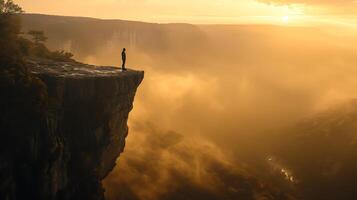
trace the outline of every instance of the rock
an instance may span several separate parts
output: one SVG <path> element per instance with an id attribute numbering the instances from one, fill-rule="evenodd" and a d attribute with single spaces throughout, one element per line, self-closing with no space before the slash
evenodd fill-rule
<path id="1" fill-rule="evenodd" d="M 72 62 L 56 62 L 38 59 L 29 61 L 31 72 L 37 76 L 46 84 L 49 97 L 49 109 L 44 120 L 32 130 L 28 130 L 29 134 L 24 141 L 26 148 L 20 148 L 26 159 L 18 162 L 9 161 L 4 158 L 0 168 L 3 172 L 9 170 L 9 174 L 2 178 L 0 184 L 0 197 L 5 199 L 104 199 L 104 192 L 101 182 L 115 166 L 116 160 L 124 148 L 128 129 L 127 122 L 129 113 L 133 107 L 133 103 L 137 88 L 140 84 L 144 77 L 144 72 L 131 70 L 123 71 L 114 67 L 101 67 Z"/>

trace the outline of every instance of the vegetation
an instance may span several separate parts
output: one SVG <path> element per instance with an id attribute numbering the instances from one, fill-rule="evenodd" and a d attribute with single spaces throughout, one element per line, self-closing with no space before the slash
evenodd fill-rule
<path id="1" fill-rule="evenodd" d="M 19 5 L 15 4 L 12 0 L 0 0 L 0 14 L 8 14 L 13 15 L 11 14 L 19 13 L 23 12 L 22 8 Z"/>
<path id="2" fill-rule="evenodd" d="M 43 31 L 36 31 L 32 30 L 27 33 L 30 35 L 31 35 L 35 44 L 35 45 L 39 45 L 44 43 L 48 39 L 45 35 Z"/>
<path id="3" fill-rule="evenodd" d="M 33 41 L 26 39 L 21 33 L 20 14 L 24 11 L 11 0 L 0 0 L 0 90 L 1 94 L 0 103 L 0 156 L 2 164 L 0 175 L 2 181 L 0 183 L 0 199 L 44 199 L 36 196 L 38 185 L 41 178 L 37 172 L 41 163 L 38 162 L 35 151 L 34 145 L 38 140 L 49 142 L 43 132 L 43 128 L 47 126 L 48 106 L 48 97 L 46 85 L 37 77 L 32 75 L 27 65 L 26 58 L 32 56 L 58 60 L 68 60 L 74 55 L 60 51 L 52 52 L 48 50 L 44 44 L 47 38 L 42 31 L 32 31 L 28 33 L 33 36 Z"/>
<path id="4" fill-rule="evenodd" d="M 40 115 L 44 114 L 46 110 L 47 100 L 46 86 L 40 79 L 32 75 L 29 71 L 26 62 L 26 57 L 37 57 L 61 61 L 71 61 L 73 54 L 62 51 L 50 51 L 44 44 L 47 39 L 43 31 L 29 31 L 28 34 L 32 36 L 33 41 L 20 36 L 20 32 L 21 28 L 19 15 L 23 12 L 22 8 L 11 0 L 0 0 L 0 42 L 1 46 L 0 51 L 0 89 L 2 97 L 0 100 L 0 128 L 7 123 L 12 123 L 12 121 L 21 121 L 21 118 L 28 120 L 30 118 L 34 119 Z"/>
<path id="5" fill-rule="evenodd" d="M 48 38 L 47 37 L 43 31 L 34 30 L 30 30 L 27 34 L 32 37 L 32 41 L 22 37 L 19 40 L 19 47 L 22 54 L 29 57 L 35 57 L 44 58 L 57 61 L 73 61 L 72 56 L 73 58 L 73 54 L 68 52 L 62 51 L 51 51 L 46 47 L 45 42 L 46 42 Z"/>
<path id="6" fill-rule="evenodd" d="M 6 138 L 1 141 L 6 141 L 10 143 L 3 144 L 0 141 L 0 149 L 6 148 L 8 144 L 11 144 L 11 138 L 16 139 L 16 135 L 23 134 L 27 127 L 35 125 L 39 120 L 45 114 L 47 102 L 47 92 L 45 84 L 38 78 L 34 76 L 32 76 L 27 67 L 22 50 L 21 43 L 22 39 L 19 37 L 20 33 L 20 21 L 18 15 L 23 12 L 22 9 L 11 0 L 0 0 L 0 42 L 1 46 L 0 51 L 0 89 L 1 93 L 0 106 L 0 135 Z M 5 152 L 0 151 L 1 154 Z M 24 132 L 20 131 L 21 128 Z"/>
<path id="7" fill-rule="evenodd" d="M 16 5 L 10 0 L 8 1 L 0 0 L 0 43 L 2 44 L 2 48 L 0 48 L 0 68 L 2 69 L 12 67 L 18 67 L 23 64 L 21 61 L 21 56 L 19 51 L 17 42 L 20 31 L 20 23 L 19 18 L 15 15 L 22 12 L 22 9 Z"/>
<path id="8" fill-rule="evenodd" d="M 60 51 L 56 51 L 50 52 L 49 57 L 51 59 L 58 61 L 73 61 L 72 56 L 73 58 L 73 54 L 68 52 L 66 52 L 62 50 Z"/>
<path id="9" fill-rule="evenodd" d="M 0 67 L 3 71 L 5 69 L 20 72 L 25 73 L 26 69 L 26 65 L 24 61 L 24 57 L 37 57 L 49 59 L 59 61 L 72 61 L 73 54 L 67 52 L 61 51 L 50 51 L 45 45 L 46 40 L 49 39 L 45 35 L 43 31 L 32 30 L 27 33 L 32 37 L 32 41 L 20 36 L 20 32 L 21 28 L 20 19 L 18 15 L 23 12 L 22 8 L 11 0 L 0 0 L 0 43 L 2 47 L 0 50 Z"/>
<path id="10" fill-rule="evenodd" d="M 1 46 L 0 51 L 0 89 L 2 98 L 0 100 L 0 134 L 7 132 L 9 134 L 14 131 L 18 130 L 16 126 L 11 128 L 14 125 L 14 121 L 18 121 L 25 128 L 25 124 L 39 118 L 45 114 L 47 109 L 47 94 L 46 85 L 38 78 L 32 75 L 29 71 L 26 62 L 26 57 L 38 57 L 55 60 L 64 61 L 71 61 L 72 54 L 62 51 L 50 51 L 44 44 L 47 39 L 43 31 L 29 31 L 28 34 L 32 36 L 33 41 L 27 39 L 21 36 L 21 27 L 19 15 L 23 12 L 22 8 L 11 0 L 0 0 L 0 42 Z"/>

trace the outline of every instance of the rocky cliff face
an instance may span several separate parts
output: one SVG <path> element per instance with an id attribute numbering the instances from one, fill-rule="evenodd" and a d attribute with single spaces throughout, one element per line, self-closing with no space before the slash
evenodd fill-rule
<path id="1" fill-rule="evenodd" d="M 49 110 L 44 119 L 26 131 L 26 139 L 22 138 L 22 143 L 19 154 L 13 155 L 11 159 L 2 158 L 1 170 L 9 173 L 2 173 L 0 187 L 1 199 L 104 199 L 101 181 L 113 169 L 117 158 L 124 148 L 128 129 L 127 122 L 129 113 L 133 107 L 133 103 L 136 90 L 143 79 L 144 73 L 130 70 L 123 72 L 116 68 L 110 67 L 99 67 L 75 63 L 64 63 L 42 60 L 30 61 L 32 72 L 45 82 L 49 97 Z"/>

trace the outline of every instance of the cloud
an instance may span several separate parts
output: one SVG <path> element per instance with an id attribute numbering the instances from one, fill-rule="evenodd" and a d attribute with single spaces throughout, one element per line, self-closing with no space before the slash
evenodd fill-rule
<path id="1" fill-rule="evenodd" d="M 286 4 L 299 4 L 316 5 L 341 5 L 356 4 L 356 1 L 354 0 L 259 0 L 259 1 L 271 3 Z"/>
<path id="2" fill-rule="evenodd" d="M 303 5 L 319 9 L 321 14 L 356 14 L 357 8 L 357 1 L 355 0 L 257 0 L 260 2 L 269 3 L 267 4 L 288 5 Z"/>
<path id="3" fill-rule="evenodd" d="M 233 199 L 278 199 L 276 198 L 288 199 L 286 195 L 277 189 L 265 184 L 245 171 L 239 164 L 235 163 L 224 153 L 217 146 L 203 138 L 197 137 L 187 137 L 174 131 L 164 131 L 150 124 L 143 124 L 138 127 L 134 127 L 133 131 L 140 133 L 135 136 L 135 145 L 131 145 L 126 148 L 126 155 L 121 156 L 118 165 L 112 173 L 105 181 L 107 199 L 111 199 L 150 200 L 178 200 L 183 199 L 190 200 L 205 199 L 210 200 Z"/>

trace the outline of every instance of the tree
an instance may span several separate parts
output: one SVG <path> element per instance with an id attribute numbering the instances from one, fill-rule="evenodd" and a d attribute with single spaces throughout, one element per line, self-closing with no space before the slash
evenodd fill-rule
<path id="1" fill-rule="evenodd" d="M 22 8 L 18 5 L 16 4 L 11 0 L 0 0 L 0 14 L 2 15 L 6 14 L 4 15 L 13 14 L 19 14 L 23 12 Z"/>
<path id="2" fill-rule="evenodd" d="M 43 43 L 48 39 L 45 35 L 43 31 L 39 31 L 31 30 L 27 33 L 32 36 L 34 42 L 38 47 L 38 45 Z"/>
<path id="3" fill-rule="evenodd" d="M 21 29 L 19 16 L 16 14 L 22 13 L 23 11 L 20 6 L 16 4 L 11 0 L 0 0 L 0 42 L 1 46 L 0 51 L 0 69 L 20 66 L 22 65 L 21 61 L 21 57 L 17 41 L 19 38 L 20 29 Z"/>

